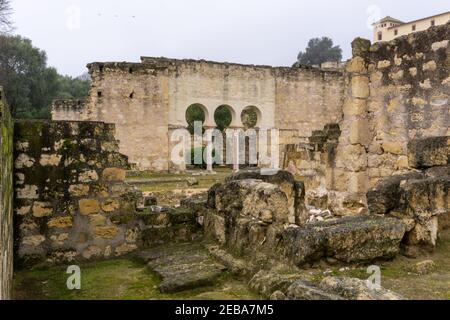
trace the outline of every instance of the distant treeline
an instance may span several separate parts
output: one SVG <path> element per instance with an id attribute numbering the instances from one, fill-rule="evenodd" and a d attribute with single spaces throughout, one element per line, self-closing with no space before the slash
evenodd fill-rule
<path id="1" fill-rule="evenodd" d="M 75 78 L 58 74 L 55 68 L 47 67 L 47 56 L 45 52 L 33 46 L 31 40 L 18 36 L 5 35 L 0 35 L 0 85 L 4 87 L 9 106 L 14 117 L 19 118 L 50 118 L 50 105 L 54 99 L 62 99 L 83 98 L 87 96 L 90 88 L 90 80 L 88 74 Z"/>

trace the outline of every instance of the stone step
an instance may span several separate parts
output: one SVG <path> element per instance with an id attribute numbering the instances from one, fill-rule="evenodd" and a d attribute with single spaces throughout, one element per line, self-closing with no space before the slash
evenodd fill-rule
<path id="1" fill-rule="evenodd" d="M 226 267 L 214 260 L 202 245 L 193 243 L 183 243 L 185 244 L 170 245 L 143 251 L 137 254 L 138 258 L 147 264 L 149 268 L 162 278 L 162 282 L 159 286 L 159 290 L 163 293 L 174 293 L 197 288 L 215 285 L 226 269 Z"/>

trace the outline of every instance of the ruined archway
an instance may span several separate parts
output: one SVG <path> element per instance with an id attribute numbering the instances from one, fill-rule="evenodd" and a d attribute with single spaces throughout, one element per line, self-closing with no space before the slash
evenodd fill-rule
<path id="1" fill-rule="evenodd" d="M 231 106 L 227 105 L 221 105 L 215 110 L 214 115 L 214 119 L 218 129 L 221 131 L 223 131 L 234 123 L 235 117 L 235 112 L 233 108 Z"/>
<path id="2" fill-rule="evenodd" d="M 207 118 L 208 120 L 208 113 L 207 108 L 203 105 L 199 103 L 197 103 L 190 105 L 187 109 L 185 115 L 186 121 L 188 125 L 187 130 L 192 134 L 194 134 L 194 123 L 197 122 L 201 122 L 203 125 L 205 122 Z"/>
<path id="3" fill-rule="evenodd" d="M 248 106 L 242 111 L 241 116 L 241 121 L 245 129 L 258 127 L 261 122 L 262 116 L 262 114 L 260 110 L 255 106 Z"/>

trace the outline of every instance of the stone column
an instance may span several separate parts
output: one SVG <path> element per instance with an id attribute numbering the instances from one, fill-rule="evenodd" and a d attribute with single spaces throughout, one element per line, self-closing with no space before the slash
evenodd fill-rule
<path id="1" fill-rule="evenodd" d="M 368 119 L 368 100 L 370 96 L 368 65 L 369 52 L 371 43 L 367 40 L 358 38 L 352 42 L 353 57 L 346 67 L 348 89 L 343 109 L 343 120 L 341 126 L 342 133 L 337 150 L 335 175 L 331 189 L 335 190 L 332 208 L 339 214 L 346 215 L 362 214 L 367 212 L 367 207 L 366 194 L 368 187 L 368 159 L 367 150 L 371 140 L 371 136 Z"/>

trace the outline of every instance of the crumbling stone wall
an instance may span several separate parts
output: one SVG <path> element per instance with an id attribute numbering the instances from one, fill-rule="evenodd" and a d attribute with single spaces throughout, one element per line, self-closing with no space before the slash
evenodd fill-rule
<path id="1" fill-rule="evenodd" d="M 120 151 L 128 156 L 131 162 L 136 164 L 139 169 L 148 169 L 159 171 L 171 169 L 170 158 L 171 146 L 169 141 L 172 130 L 186 126 L 185 114 L 188 107 L 198 103 L 204 106 L 207 114 L 205 123 L 206 127 L 215 127 L 214 116 L 215 109 L 222 105 L 231 106 L 233 117 L 232 127 L 242 127 L 241 118 L 241 111 L 248 106 L 256 106 L 261 114 L 258 127 L 275 128 L 291 131 L 289 137 L 302 136 L 309 136 L 313 130 L 320 130 L 325 124 L 338 122 L 342 116 L 343 84 L 342 73 L 335 71 L 326 72 L 311 68 L 280 68 L 201 61 L 143 57 L 141 63 L 94 63 L 87 65 L 93 82 L 85 108 L 73 107 L 73 111 L 69 111 L 66 103 L 63 107 L 55 105 L 52 112 L 52 119 L 57 120 L 75 119 L 79 120 L 102 121 L 116 124 L 118 138 L 121 142 Z"/>
<path id="2" fill-rule="evenodd" d="M 368 167 L 369 185 L 373 186 L 379 179 L 411 168 L 412 164 L 407 161 L 407 147 L 409 140 L 450 135 L 450 24 L 441 26 L 434 27 L 425 32 L 415 33 L 397 39 L 388 43 L 378 43 L 371 46 L 369 55 L 368 74 L 370 81 L 370 99 L 368 105 L 370 128 L 368 136 Z"/>
<path id="3" fill-rule="evenodd" d="M 393 175 L 400 175 L 413 170 L 413 164 L 408 162 L 407 143 L 414 139 L 449 135 L 450 125 L 450 103 L 449 99 L 450 81 L 450 24 L 448 24 L 398 38 L 390 42 L 382 42 L 371 45 L 368 40 L 356 39 L 353 43 L 353 58 L 347 65 L 347 91 L 343 111 L 344 117 L 341 124 L 342 133 L 337 150 L 335 176 L 335 185 L 331 192 L 332 206 L 335 210 L 345 215 L 362 213 L 366 212 L 366 191 L 375 186 L 380 180 Z"/>
<path id="4" fill-rule="evenodd" d="M 84 114 L 86 105 L 85 104 L 85 100 L 69 100 L 55 100 L 52 105 L 51 111 L 53 119 L 65 120 L 70 121 L 76 121 L 84 118 Z"/>
<path id="5" fill-rule="evenodd" d="M 0 123 L 1 127 L 0 136 L 0 168 L 1 172 L 0 179 L 0 300 L 11 298 L 13 267 L 13 180 L 13 122 L 1 86 L 0 89 Z"/>
<path id="6" fill-rule="evenodd" d="M 114 137 L 114 125 L 99 122 L 41 121 L 16 121 L 14 139 L 15 145 L 14 165 L 15 191 L 15 234 L 16 256 L 19 267 L 42 262 L 55 263 L 120 256 L 135 250 L 138 245 L 138 224 L 134 218 L 139 195 L 133 187 L 124 183 L 127 158 L 118 152 L 118 142 Z"/>
<path id="7" fill-rule="evenodd" d="M 306 205 L 320 209 L 326 210 L 328 207 L 328 197 L 327 190 L 333 188 L 334 182 L 335 154 L 341 132 L 338 124 L 328 124 L 321 130 L 315 130 L 305 143 L 288 145 L 286 155 L 283 162 L 283 167 L 288 169 L 292 173 L 300 177 L 305 184 L 306 194 Z"/>
<path id="8" fill-rule="evenodd" d="M 378 182 L 376 186 L 367 193 L 368 206 L 371 214 L 394 216 L 402 220 L 407 228 L 407 233 L 403 241 L 405 254 L 411 256 L 417 256 L 423 249 L 432 250 L 436 247 L 440 231 L 450 227 L 450 137 L 434 137 L 412 140 L 408 145 L 408 162 L 414 168 L 415 172 L 389 177 Z"/>

